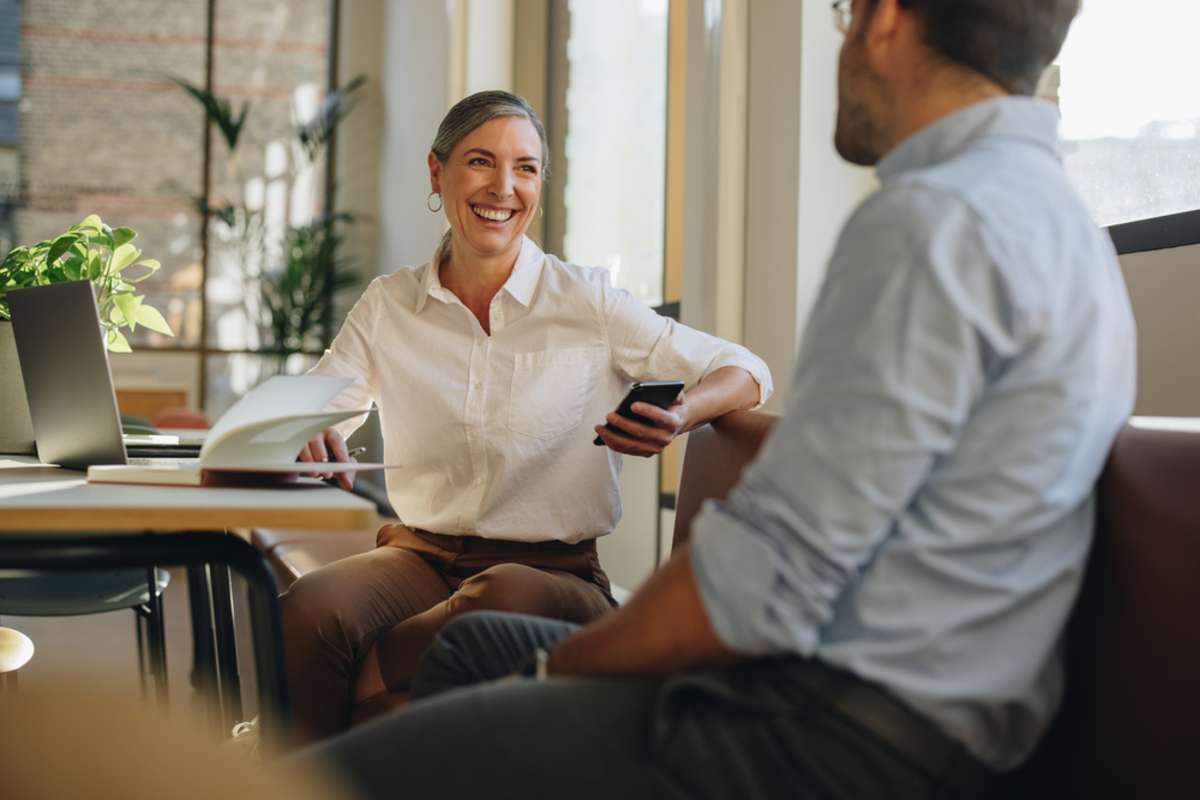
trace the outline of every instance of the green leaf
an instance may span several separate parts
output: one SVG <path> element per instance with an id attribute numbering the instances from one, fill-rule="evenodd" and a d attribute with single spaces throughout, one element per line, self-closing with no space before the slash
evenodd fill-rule
<path id="1" fill-rule="evenodd" d="M 103 228 L 104 224 L 98 215 L 93 214 L 88 216 L 78 224 L 77 228 L 90 228 L 98 231 Z"/>
<path id="2" fill-rule="evenodd" d="M 114 303 L 109 310 L 108 317 L 111 323 L 118 326 L 126 324 L 123 313 L 119 307 Z"/>
<path id="3" fill-rule="evenodd" d="M 161 268 L 161 264 L 155 259 L 145 259 L 136 263 L 133 267 L 143 267 L 147 270 L 145 272 L 132 277 L 128 274 L 122 274 L 122 279 L 131 283 L 136 283 L 146 279 L 152 275 Z"/>
<path id="4" fill-rule="evenodd" d="M 132 350 L 126 338 L 118 330 L 110 330 L 108 333 L 108 340 L 107 347 L 109 352 L 120 353 L 130 353 Z"/>
<path id="5" fill-rule="evenodd" d="M 62 266 L 64 272 L 70 280 L 78 280 L 83 277 L 82 272 L 84 264 L 84 259 L 74 253 L 70 257 L 63 261 Z"/>
<path id="6" fill-rule="evenodd" d="M 125 294 L 117 294 L 112 297 L 116 307 L 119 308 L 124 320 L 124 324 L 128 325 L 132 330 L 136 330 L 137 316 L 137 311 L 143 299 L 130 293 Z"/>
<path id="7" fill-rule="evenodd" d="M 100 277 L 103 271 L 103 260 L 101 256 L 98 252 L 91 252 L 88 257 L 86 278 L 93 281 Z"/>
<path id="8" fill-rule="evenodd" d="M 137 234 L 131 229 L 127 227 L 118 227 L 112 229 L 112 237 L 114 246 L 119 247 L 133 240 Z"/>
<path id="9" fill-rule="evenodd" d="M 137 321 L 145 327 L 162 334 L 174 337 L 174 333 L 166 321 L 158 310 L 149 305 L 141 304 L 138 308 L 136 313 Z"/>
<path id="10" fill-rule="evenodd" d="M 113 252 L 111 261 L 109 267 L 109 274 L 116 275 L 136 261 L 142 252 L 130 244 L 126 243 L 119 246 Z"/>
<path id="11" fill-rule="evenodd" d="M 73 246 L 78 239 L 78 236 L 71 234 L 64 234 L 55 239 L 48 252 L 47 257 L 47 262 L 52 263 L 56 261 Z"/>

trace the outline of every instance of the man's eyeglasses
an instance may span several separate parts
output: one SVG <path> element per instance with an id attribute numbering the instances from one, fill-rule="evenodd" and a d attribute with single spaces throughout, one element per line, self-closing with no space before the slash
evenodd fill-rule
<path id="1" fill-rule="evenodd" d="M 832 4 L 832 8 L 835 26 L 840 33 L 845 34 L 850 30 L 852 22 L 852 17 L 851 0 L 836 0 Z"/>

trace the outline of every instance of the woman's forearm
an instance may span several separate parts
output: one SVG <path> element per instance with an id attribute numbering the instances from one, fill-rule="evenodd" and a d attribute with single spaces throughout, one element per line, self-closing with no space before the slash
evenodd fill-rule
<path id="1" fill-rule="evenodd" d="M 760 386 L 749 372 L 741 367 L 727 366 L 718 369 L 708 375 L 687 393 L 686 398 L 688 408 L 686 429 L 690 430 L 732 411 L 752 408 L 759 403 L 760 395 Z"/>

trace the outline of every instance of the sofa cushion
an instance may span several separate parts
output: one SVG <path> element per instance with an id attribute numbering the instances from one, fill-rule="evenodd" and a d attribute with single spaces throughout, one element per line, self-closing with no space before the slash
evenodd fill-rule
<path id="1" fill-rule="evenodd" d="M 724 499 L 732 488 L 737 485 L 744 469 L 757 455 L 763 443 L 780 417 L 765 412 L 746 411 L 729 413 L 711 424 L 689 432 L 677 499 L 672 548 L 677 547 L 688 538 L 693 519 L 707 499 Z"/>
<path id="2" fill-rule="evenodd" d="M 1200 432 L 1189 431 L 1184 421 L 1136 420 L 1117 438 L 1101 482 L 1098 530 L 1081 596 L 1068 630 L 1066 691 L 1061 712 L 1038 753 L 1022 773 L 1032 796 L 1093 797 L 1105 796 L 1200 797 L 1200 760 L 1196 752 L 1200 705 L 1196 690 L 1200 666 L 1200 628 L 1195 619 L 1200 606 L 1200 505 L 1196 486 L 1200 479 Z"/>
<path id="3" fill-rule="evenodd" d="M 383 520 L 379 526 L 362 529 L 317 530 L 258 528 L 251 531 L 251 543 L 263 552 L 281 590 L 285 590 L 301 576 L 336 560 L 369 551 L 375 547 L 376 535 L 379 527 L 393 520 Z"/>

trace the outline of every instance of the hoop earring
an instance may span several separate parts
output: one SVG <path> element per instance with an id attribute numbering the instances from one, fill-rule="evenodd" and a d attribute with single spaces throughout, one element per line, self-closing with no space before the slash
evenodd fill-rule
<path id="1" fill-rule="evenodd" d="M 444 205 L 440 194 L 436 192 L 431 192 L 427 198 L 427 208 L 432 213 L 438 213 L 443 209 Z M 434 197 L 438 197 L 438 204 L 436 208 L 434 208 L 432 202 Z"/>

